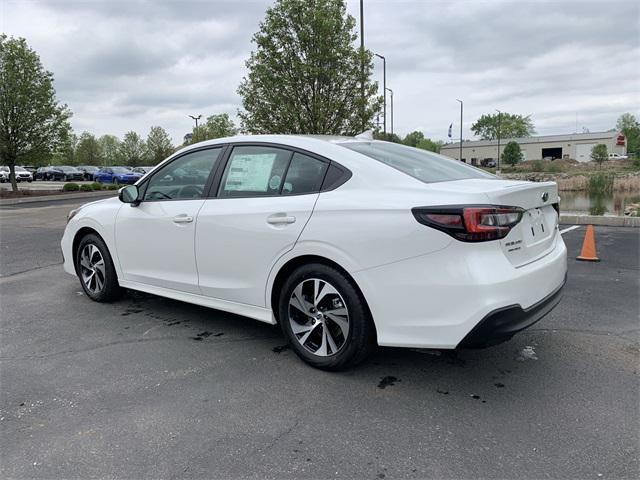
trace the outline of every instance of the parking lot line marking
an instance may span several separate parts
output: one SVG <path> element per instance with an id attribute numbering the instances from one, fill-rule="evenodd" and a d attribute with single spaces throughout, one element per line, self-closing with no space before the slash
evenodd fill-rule
<path id="1" fill-rule="evenodd" d="M 560 234 L 563 234 L 568 232 L 579 228 L 581 226 L 579 225 L 576 225 L 569 227 L 559 231 Z"/>

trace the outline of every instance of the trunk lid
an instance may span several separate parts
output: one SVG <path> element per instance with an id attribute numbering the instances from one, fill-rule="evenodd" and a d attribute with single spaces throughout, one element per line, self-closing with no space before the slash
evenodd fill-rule
<path id="1" fill-rule="evenodd" d="M 466 194 L 478 194 L 479 204 L 482 193 L 487 198 L 487 204 L 519 207 L 525 210 L 521 220 L 509 233 L 505 238 L 499 240 L 503 252 L 507 258 L 516 268 L 535 261 L 545 256 L 554 248 L 556 240 L 558 220 L 558 214 L 553 204 L 559 202 L 557 186 L 556 182 L 539 182 L 515 181 L 496 179 L 469 179 L 438 184 L 438 189 L 455 191 Z"/>

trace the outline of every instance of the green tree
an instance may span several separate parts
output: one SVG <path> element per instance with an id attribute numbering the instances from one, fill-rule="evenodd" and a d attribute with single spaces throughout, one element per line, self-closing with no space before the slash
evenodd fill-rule
<path id="1" fill-rule="evenodd" d="M 161 126 L 152 126 L 148 135 L 146 143 L 149 161 L 154 165 L 156 165 L 173 153 L 174 149 L 171 139 L 166 131 Z"/>
<path id="2" fill-rule="evenodd" d="M 55 165 L 77 165 L 75 155 L 78 139 L 71 129 L 64 129 L 66 130 L 62 133 L 51 158 L 51 163 Z M 43 164 L 37 162 L 35 165 L 40 166 Z"/>
<path id="3" fill-rule="evenodd" d="M 375 130 L 373 133 L 373 137 L 374 139 L 396 143 L 403 143 L 401 138 L 396 134 L 386 133 L 386 134 L 382 132 L 379 130 Z"/>
<path id="4" fill-rule="evenodd" d="M 515 141 L 511 141 L 506 144 L 502 153 L 501 158 L 502 162 L 513 166 L 519 163 L 523 160 L 523 155 L 519 144 Z"/>
<path id="5" fill-rule="evenodd" d="M 423 132 L 419 131 L 413 131 L 405 136 L 403 140 L 403 144 L 413 147 L 417 147 L 417 146 L 420 141 L 425 139 Z"/>
<path id="6" fill-rule="evenodd" d="M 416 147 L 422 149 L 434 152 L 439 153 L 443 143 L 442 141 L 434 141 L 428 138 L 423 138 L 417 143 Z"/>
<path id="7" fill-rule="evenodd" d="M 243 130 L 253 133 L 342 134 L 356 134 L 372 127 L 373 116 L 380 111 L 382 100 L 377 94 L 377 83 L 370 80 L 373 65 L 371 52 L 356 48 L 355 19 L 347 14 L 345 0 L 276 0 L 274 5 L 267 9 L 265 18 L 253 39 L 257 47 L 246 63 L 248 71 L 238 89 L 244 110 L 239 112 Z M 364 84 L 364 102 L 361 88 Z"/>
<path id="8" fill-rule="evenodd" d="M 233 122 L 227 113 L 208 116 L 204 123 L 193 129 L 191 144 L 206 140 L 232 136 L 237 134 L 238 130 Z"/>
<path id="9" fill-rule="evenodd" d="M 103 153 L 99 142 L 94 135 L 88 132 L 83 132 L 79 137 L 75 153 L 75 162 L 79 165 L 91 165 L 98 166 L 103 164 Z"/>
<path id="10" fill-rule="evenodd" d="M 608 152 L 606 144 L 597 144 L 592 148 L 591 155 L 592 160 L 594 161 L 601 167 L 602 163 L 608 159 Z"/>
<path id="11" fill-rule="evenodd" d="M 484 114 L 471 126 L 471 130 L 478 136 L 485 140 L 493 140 L 498 138 L 498 132 L 501 138 L 514 138 L 529 137 L 536 133 L 532 120 L 530 115 L 524 116 L 516 114 L 503 113 L 499 114 Z"/>
<path id="12" fill-rule="evenodd" d="M 636 158 L 640 156 L 640 124 L 632 113 L 623 113 L 618 119 L 616 125 L 616 130 L 622 133 L 626 137 L 627 147 L 627 154 L 633 154 Z"/>
<path id="13" fill-rule="evenodd" d="M 71 115 L 67 107 L 57 102 L 53 82 L 53 74 L 43 68 L 38 54 L 29 47 L 24 38 L 9 38 L 1 33 L 0 38 L 0 162 L 9 166 L 13 192 L 18 190 L 15 178 L 15 165 L 21 163 L 38 164 L 50 158 L 62 138 L 70 129 L 68 121 Z"/>
<path id="14" fill-rule="evenodd" d="M 103 157 L 104 164 L 109 166 L 118 165 L 125 163 L 121 148 L 121 143 L 117 136 L 106 134 L 99 138 L 99 142 Z"/>
<path id="15" fill-rule="evenodd" d="M 126 165 L 135 166 L 143 165 L 147 162 L 148 154 L 145 142 L 135 131 L 129 131 L 124 135 L 123 140 L 120 145 L 120 154 Z"/>

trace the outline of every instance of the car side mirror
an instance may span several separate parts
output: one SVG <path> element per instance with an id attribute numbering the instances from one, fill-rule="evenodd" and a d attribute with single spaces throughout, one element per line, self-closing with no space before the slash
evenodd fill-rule
<path id="1" fill-rule="evenodd" d="M 140 204 L 138 187 L 135 185 L 130 185 L 123 188 L 119 191 L 119 198 L 121 202 L 131 204 L 131 206 L 137 206 Z"/>

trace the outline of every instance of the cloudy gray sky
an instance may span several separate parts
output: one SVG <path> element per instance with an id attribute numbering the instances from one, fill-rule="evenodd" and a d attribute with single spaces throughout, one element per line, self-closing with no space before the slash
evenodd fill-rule
<path id="1" fill-rule="evenodd" d="M 570 133 L 585 127 L 592 131 L 610 129 L 622 112 L 640 113 L 640 4 L 636 1 L 412 0 L 365 0 L 366 47 L 387 57 L 387 85 L 395 90 L 395 131 L 401 135 L 418 128 L 431 138 L 446 140 L 448 125 L 453 122 L 456 136 L 459 114 L 458 97 L 465 101 L 464 137 L 472 138 L 469 127 L 482 113 L 494 112 L 496 108 L 513 113 L 531 114 L 539 134 Z M 58 97 L 74 111 L 73 125 L 78 134 L 86 129 L 98 135 L 112 133 L 121 136 L 130 129 L 146 136 L 151 125 L 163 125 L 177 144 L 193 124 L 187 115 L 228 112 L 234 118 L 241 102 L 235 90 L 244 73 L 244 62 L 252 48 L 251 38 L 271 1 L 263 0 L 153 1 L 115 0 L 0 0 L 0 27 L 8 35 L 25 37 L 55 76 Z M 348 11 L 358 18 L 358 0 L 348 0 Z M 382 84 L 382 66 L 377 61 L 375 75 Z"/>

